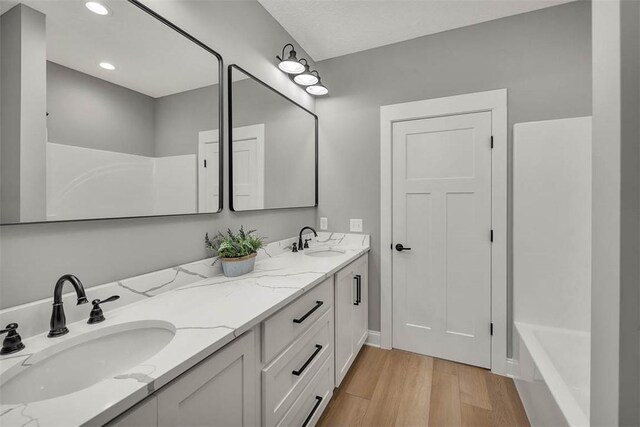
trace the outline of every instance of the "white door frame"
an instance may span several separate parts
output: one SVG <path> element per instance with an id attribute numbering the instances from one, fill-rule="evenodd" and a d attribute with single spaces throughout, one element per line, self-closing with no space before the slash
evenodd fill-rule
<path id="1" fill-rule="evenodd" d="M 200 131 L 198 135 L 198 147 L 197 166 L 198 178 L 197 182 L 198 200 L 197 204 L 199 213 L 205 213 L 204 205 L 205 195 L 205 189 L 202 184 L 205 179 L 205 172 L 202 166 L 205 155 L 205 145 L 211 143 L 219 144 L 219 129 L 213 129 L 215 130 Z M 219 168 L 223 163 L 219 162 Z M 221 154 L 221 150 L 219 148 L 219 155 Z M 219 206 L 221 204 L 219 198 Z M 221 208 L 216 212 L 220 212 Z M 220 194 L 218 196 L 220 199 Z"/>
<path id="2" fill-rule="evenodd" d="M 491 317 L 493 325 L 493 333 L 491 344 L 491 372 L 503 375 L 507 375 L 507 129 L 507 89 L 489 91 L 390 105 L 380 107 L 381 131 L 380 151 L 381 163 L 381 348 L 392 349 L 393 316 L 392 283 L 392 232 L 393 221 L 392 186 L 392 126 L 394 122 L 487 111 L 492 113 L 492 133 L 494 147 L 492 153 L 492 222 L 493 238 L 491 262 Z"/>

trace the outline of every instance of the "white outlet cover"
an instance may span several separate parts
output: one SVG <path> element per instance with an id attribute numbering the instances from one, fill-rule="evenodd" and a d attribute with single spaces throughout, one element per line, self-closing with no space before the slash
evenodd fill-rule
<path id="1" fill-rule="evenodd" d="M 327 230 L 328 228 L 328 221 L 327 217 L 321 217 L 320 220 L 320 229 L 323 230 Z"/>
<path id="2" fill-rule="evenodd" d="M 363 230 L 363 220 L 361 219 L 350 219 L 350 231 L 353 232 L 362 232 Z"/>

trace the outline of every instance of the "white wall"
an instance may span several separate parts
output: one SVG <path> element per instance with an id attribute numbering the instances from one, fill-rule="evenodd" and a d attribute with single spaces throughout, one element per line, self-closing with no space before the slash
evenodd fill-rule
<path id="1" fill-rule="evenodd" d="M 513 242 L 514 276 L 514 321 L 557 328 L 576 330 L 586 332 L 591 331 L 591 218 L 592 154 L 591 117 L 576 118 L 518 124 L 514 126 Z"/>
<path id="2" fill-rule="evenodd" d="M 271 241 L 295 235 L 303 225 L 314 225 L 316 218 L 316 208 L 275 211 L 232 213 L 228 211 L 228 188 L 225 180 L 224 197 L 225 211 L 221 214 L 150 218 L 4 226 L 0 227 L 0 249 L 2 256 L 0 272 L 0 308 L 7 307 L 52 296 L 54 282 L 64 273 L 75 273 L 88 287 L 206 257 L 203 241 L 205 233 L 244 225 L 258 230 Z M 279 54 L 283 45 L 293 40 L 272 17 L 255 1 L 170 1 L 150 0 L 148 5 L 220 53 L 226 64 L 235 62 L 292 98 L 313 110 L 314 100 L 277 69 L 275 55 Z M 307 56 L 302 49 L 296 47 L 302 56 Z"/>
<path id="3" fill-rule="evenodd" d="M 640 322 L 640 221 L 640 76 L 640 2 L 623 0 L 594 0 L 592 4 L 593 26 L 593 207 L 592 304 L 591 374 L 591 423 L 597 426 L 623 425 L 634 426 L 640 424 L 640 347 L 638 338 Z"/>
<path id="4" fill-rule="evenodd" d="M 123 217 L 185 213 L 193 213 L 197 211 L 197 192 L 196 155 L 173 156 L 156 158 L 52 143 L 47 143 L 47 221 L 66 219 L 113 218 Z"/>

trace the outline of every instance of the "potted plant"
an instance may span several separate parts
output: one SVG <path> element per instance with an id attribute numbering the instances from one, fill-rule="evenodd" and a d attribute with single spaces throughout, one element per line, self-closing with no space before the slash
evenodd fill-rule
<path id="1" fill-rule="evenodd" d="M 254 235 L 255 230 L 245 232 L 241 225 L 239 232 L 235 235 L 229 228 L 226 234 L 219 233 L 210 241 L 208 233 L 204 236 L 207 249 L 218 251 L 218 256 L 221 261 L 224 274 L 228 277 L 236 277 L 253 271 L 257 254 L 257 250 L 263 246 L 263 238 Z"/>

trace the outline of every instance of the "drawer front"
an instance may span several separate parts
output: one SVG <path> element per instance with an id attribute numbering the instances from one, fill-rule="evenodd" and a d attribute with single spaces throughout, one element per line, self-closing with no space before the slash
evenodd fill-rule
<path id="1" fill-rule="evenodd" d="M 333 394 L 333 385 L 334 369 L 331 355 L 323 364 L 318 372 L 307 387 L 303 391 L 291 408 L 277 425 L 284 427 L 313 427 L 318 421 L 329 402 Z"/>
<path id="2" fill-rule="evenodd" d="M 330 355 L 333 356 L 333 309 L 329 309 L 290 347 L 263 370 L 262 375 L 264 424 L 268 426 L 274 426 L 283 416 Z"/>
<path id="3" fill-rule="evenodd" d="M 320 284 L 263 322 L 262 326 L 263 362 L 268 363 L 318 320 L 327 310 L 333 306 L 333 276 Z"/>

